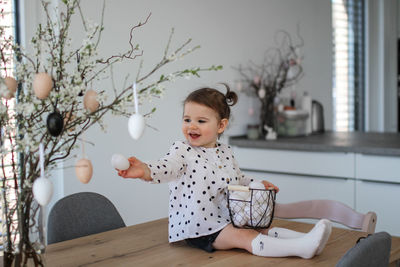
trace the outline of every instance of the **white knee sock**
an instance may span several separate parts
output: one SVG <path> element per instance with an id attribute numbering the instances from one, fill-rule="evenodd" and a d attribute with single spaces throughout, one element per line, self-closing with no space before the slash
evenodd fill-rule
<path id="1" fill-rule="evenodd" d="M 284 228 L 276 227 L 272 227 L 268 232 L 268 236 L 274 237 L 277 238 L 282 238 L 286 239 L 297 238 L 303 237 L 306 233 L 299 232 Z M 320 254 L 324 248 L 328 240 L 331 233 L 332 224 L 329 220 L 325 219 L 321 219 L 321 220 L 317 222 L 313 229 L 310 232 L 315 230 L 317 226 L 321 224 L 325 224 L 327 225 L 327 229 L 324 234 L 322 238 L 321 243 L 317 250 L 316 255 L 320 255 Z"/>
<path id="2" fill-rule="evenodd" d="M 318 248 L 316 254 L 316 255 L 320 255 L 325 247 L 329 239 L 332 229 L 332 225 L 331 221 L 330 221 L 326 219 L 323 219 L 318 222 L 319 224 L 320 222 L 325 224 L 327 229 L 326 230 L 322 238 L 321 243 Z"/>
<path id="3" fill-rule="evenodd" d="M 303 236 L 298 238 L 286 239 L 274 238 L 267 235 L 259 234 L 252 242 L 252 252 L 254 255 L 272 257 L 298 256 L 306 259 L 311 258 L 315 255 L 325 233 L 328 229 L 327 224 L 320 224 L 313 229 L 313 230 Z"/>
<path id="4" fill-rule="evenodd" d="M 284 228 L 276 227 L 274 227 L 268 230 L 268 236 L 278 238 L 288 239 L 295 238 L 303 237 L 306 233 L 299 232 Z"/>

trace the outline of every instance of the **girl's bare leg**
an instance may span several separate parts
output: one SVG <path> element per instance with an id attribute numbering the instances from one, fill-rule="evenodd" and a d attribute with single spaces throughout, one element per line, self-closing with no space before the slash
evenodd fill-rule
<path id="1" fill-rule="evenodd" d="M 259 235 L 258 231 L 251 229 L 243 229 L 234 227 L 230 224 L 222 230 L 213 244 L 213 247 L 218 250 L 226 250 L 234 248 L 238 248 L 247 250 L 248 252 L 252 253 L 252 249 L 251 244 L 254 239 Z"/>

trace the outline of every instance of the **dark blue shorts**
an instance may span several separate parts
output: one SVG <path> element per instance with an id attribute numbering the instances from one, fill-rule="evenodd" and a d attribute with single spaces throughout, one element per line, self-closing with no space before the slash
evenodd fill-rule
<path id="1" fill-rule="evenodd" d="M 187 244 L 188 244 L 193 247 L 199 248 L 208 252 L 214 252 L 215 250 L 213 246 L 212 245 L 222 230 L 221 230 L 209 235 L 203 236 L 196 238 L 190 238 L 185 240 Z"/>

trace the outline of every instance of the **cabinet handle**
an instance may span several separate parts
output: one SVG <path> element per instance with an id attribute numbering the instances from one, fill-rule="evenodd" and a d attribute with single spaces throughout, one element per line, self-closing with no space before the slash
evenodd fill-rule
<path id="1" fill-rule="evenodd" d="M 385 181 L 375 180 L 361 179 L 357 179 L 357 181 L 369 183 L 387 184 L 398 185 L 400 185 L 400 182 Z"/>

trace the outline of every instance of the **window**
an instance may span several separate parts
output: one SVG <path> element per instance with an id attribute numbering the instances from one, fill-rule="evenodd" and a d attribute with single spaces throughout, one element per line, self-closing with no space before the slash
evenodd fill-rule
<path id="1" fill-rule="evenodd" d="M 364 118 L 364 90 L 364 22 L 364 0 L 331 0 L 332 6 L 333 63 L 333 106 L 334 122 L 333 129 L 336 131 L 365 131 Z"/>
<path id="2" fill-rule="evenodd" d="M 3 78 L 7 76 L 11 76 L 14 77 L 15 60 L 13 56 L 12 51 L 9 47 L 5 45 L 7 40 L 11 37 L 13 40 L 18 41 L 17 24 L 17 17 L 18 1 L 4 0 L 0 0 L 0 29 L 1 33 L 0 46 L 1 50 L 0 53 L 1 58 L 11 58 L 8 61 L 0 60 L 0 76 Z M 11 166 L 11 157 L 16 157 L 15 153 L 2 153 L 0 160 L 0 165 L 5 167 L 0 169 L 1 185 L 0 187 L 2 191 L 0 195 L 2 197 L 1 206 L 3 202 L 3 197 L 6 197 L 8 203 L 13 203 L 15 199 L 14 190 L 6 190 L 6 188 L 12 188 L 13 184 L 7 179 L 12 177 L 13 174 Z M 1 104 L 8 106 L 9 112 L 13 112 L 15 104 L 15 98 L 7 100 L 4 98 L 0 98 Z M 9 146 L 10 142 L 9 138 L 5 138 L 3 135 L 2 125 L 0 125 L 0 145 L 5 147 Z M 4 220 L 4 217 L 2 213 L 3 207 L 1 207 L 0 210 L 1 219 L 0 224 L 0 235 L 5 229 L 2 224 Z M 0 238 L 0 243 L 1 251 L 3 251 L 3 240 Z"/>

